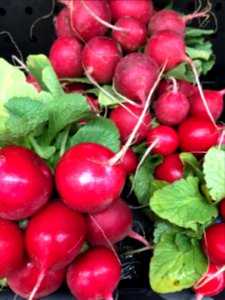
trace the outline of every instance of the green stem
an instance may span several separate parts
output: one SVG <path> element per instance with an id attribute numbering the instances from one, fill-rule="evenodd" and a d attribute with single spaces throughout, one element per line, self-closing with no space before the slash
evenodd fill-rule
<path id="1" fill-rule="evenodd" d="M 69 127 L 68 125 L 64 131 L 64 135 L 61 145 L 59 155 L 60 157 L 64 154 L 66 147 L 69 135 L 70 129 L 71 126 L 69 124 Z"/>
<path id="2" fill-rule="evenodd" d="M 38 144 L 34 137 L 30 135 L 28 138 L 30 143 L 34 150 L 40 157 L 44 158 L 43 152 L 42 149 Z"/>

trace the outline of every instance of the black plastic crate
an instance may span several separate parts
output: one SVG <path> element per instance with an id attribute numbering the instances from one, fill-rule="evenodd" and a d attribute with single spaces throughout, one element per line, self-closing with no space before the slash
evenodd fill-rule
<path id="1" fill-rule="evenodd" d="M 0 57 L 5 57 L 9 62 L 13 62 L 13 55 L 24 61 L 29 54 L 37 54 L 42 53 L 48 55 L 50 47 L 56 37 L 53 24 L 53 17 L 61 10 L 61 5 L 52 0 L 0 0 Z M 192 300 L 194 295 L 190 290 L 186 290 L 179 293 L 159 295 L 151 291 L 148 284 L 148 259 L 151 254 L 144 252 L 141 256 L 140 262 L 142 263 L 137 269 L 130 269 L 138 274 L 131 274 L 130 278 L 125 274 L 123 279 L 119 285 L 119 289 L 115 293 L 116 298 L 118 295 L 118 300 L 164 300 Z M 215 28 L 217 25 L 217 30 L 215 34 L 209 38 L 213 44 L 213 50 L 216 56 L 216 63 L 212 70 L 203 78 L 203 84 L 216 89 L 220 89 L 225 87 L 225 13 L 225 0 L 212 0 L 214 17 L 211 17 L 206 28 Z M 196 0 L 179 1 L 181 0 L 173 0 L 174 6 L 184 13 L 192 13 L 195 8 Z M 62 288 L 61 290 L 47 297 L 41 298 L 44 300 L 51 300 L 55 299 L 70 300 L 74 299 L 67 289 Z M 7 290 L 0 292 L 0 299 L 9 300 L 15 299 L 15 295 Z M 161 8 L 170 3 L 170 0 L 154 0 L 155 5 Z M 225 299 L 225 291 L 219 295 L 210 299 L 220 300 Z M 142 222 L 149 226 L 147 218 L 141 215 Z M 139 220 L 140 218 L 139 212 L 135 212 L 134 219 Z M 204 6 L 207 1 L 203 0 L 202 5 Z M 23 298 L 17 297 L 18 300 Z"/>

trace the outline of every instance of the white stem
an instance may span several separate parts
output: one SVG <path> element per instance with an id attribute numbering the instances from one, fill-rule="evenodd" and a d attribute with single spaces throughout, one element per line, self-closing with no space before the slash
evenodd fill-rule
<path id="1" fill-rule="evenodd" d="M 15 41 L 10 32 L 3 30 L 5 31 L 1 31 L 0 34 L 7 34 L 9 36 L 10 40 L 16 49 L 19 54 L 20 58 L 20 60 L 23 62 L 24 61 L 22 53 L 19 48 Z"/>
<path id="2" fill-rule="evenodd" d="M 174 77 L 169 77 L 169 80 L 171 80 L 173 85 L 172 93 L 173 91 L 173 93 L 177 93 L 178 92 L 178 88 L 177 81 Z"/>
<path id="3" fill-rule="evenodd" d="M 12 59 L 15 65 L 16 65 L 17 62 L 19 64 L 18 68 L 27 72 L 28 74 L 29 72 L 29 71 L 27 67 L 23 61 L 16 56 L 14 55 L 12 55 Z"/>
<path id="4" fill-rule="evenodd" d="M 197 289 L 202 287 L 209 282 L 220 275 L 222 273 L 225 271 L 225 265 L 221 267 L 217 272 L 212 275 L 208 277 L 199 284 L 196 284 L 195 286 Z"/>

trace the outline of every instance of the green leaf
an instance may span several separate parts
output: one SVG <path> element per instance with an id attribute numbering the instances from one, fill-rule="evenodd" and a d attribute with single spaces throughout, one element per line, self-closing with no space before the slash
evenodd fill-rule
<path id="1" fill-rule="evenodd" d="M 178 180 L 173 183 L 166 186 L 161 189 L 157 190 L 153 195 L 150 200 L 150 206 L 154 213 L 163 219 L 165 219 L 174 224 L 178 226 L 191 229 L 197 231 L 199 226 L 217 217 L 218 213 L 217 208 L 209 204 L 199 191 L 199 179 L 195 177 L 189 177 L 185 179 Z"/>
<path id="2" fill-rule="evenodd" d="M 124 100 L 120 99 L 115 93 L 110 85 L 104 85 L 103 87 L 103 91 L 99 91 L 98 100 L 100 106 L 103 107 L 114 107 L 118 105 L 120 103 L 124 102 Z"/>
<path id="3" fill-rule="evenodd" d="M 211 43 L 207 42 L 209 43 L 205 43 L 202 45 L 197 46 L 193 47 L 187 47 L 186 45 L 186 52 L 191 59 L 194 60 L 199 59 L 204 60 L 206 61 L 210 59 L 212 54 L 213 54 L 211 46 Z"/>
<path id="4" fill-rule="evenodd" d="M 87 142 L 92 142 L 100 144 L 105 146 L 109 148 L 116 153 L 119 149 L 120 145 L 120 137 L 119 132 L 117 128 L 113 122 L 109 119 L 107 119 L 102 117 L 98 117 L 91 120 L 78 130 L 78 132 L 72 137 L 71 141 L 71 145 L 80 144 L 78 143 Z"/>
<path id="5" fill-rule="evenodd" d="M 216 147 L 213 147 L 205 154 L 203 166 L 203 171 L 205 175 L 205 179 L 210 195 L 212 199 L 213 200 L 217 202 L 225 198 L 225 151 Z"/>
<path id="6" fill-rule="evenodd" d="M 211 35 L 216 32 L 212 29 L 204 29 L 198 28 L 187 26 L 186 27 L 186 38 L 189 37 L 187 38 L 194 37 L 198 37 Z"/>
<path id="7" fill-rule="evenodd" d="M 43 82 L 47 88 L 47 90 L 55 96 L 61 95 L 63 92 L 63 91 L 56 75 L 52 67 L 53 66 L 47 66 L 43 69 L 42 74 L 42 80 Z"/>
<path id="8" fill-rule="evenodd" d="M 184 177 L 187 177 L 191 175 L 196 175 L 199 179 L 201 183 L 203 183 L 205 182 L 201 164 L 199 162 L 196 157 L 192 154 L 188 152 L 183 152 L 179 154 L 179 156 L 184 166 Z"/>
<path id="9" fill-rule="evenodd" d="M 150 284 L 153 290 L 158 293 L 168 293 L 180 291 L 184 289 L 189 288 L 194 285 L 194 283 L 200 279 L 207 269 L 207 260 L 202 250 L 201 245 L 199 240 L 191 238 L 184 234 L 177 227 L 173 231 L 169 230 L 162 235 L 159 242 L 154 249 L 153 256 L 150 262 L 150 270 L 149 274 Z"/>

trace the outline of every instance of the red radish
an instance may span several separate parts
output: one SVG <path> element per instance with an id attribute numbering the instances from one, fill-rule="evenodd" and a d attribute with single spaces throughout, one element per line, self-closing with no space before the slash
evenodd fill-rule
<path id="1" fill-rule="evenodd" d="M 72 147 L 66 151 L 57 164 L 55 172 L 55 179 L 56 187 L 64 202 L 74 209 L 82 212 L 91 213 L 97 212 L 103 210 L 111 205 L 119 196 L 124 186 L 126 177 L 126 173 L 121 163 L 111 164 L 110 159 L 114 157 L 115 155 L 112 151 L 103 145 L 92 143 L 82 143 Z"/>
<path id="2" fill-rule="evenodd" d="M 99 300 L 97 299 L 113 300 L 112 293 L 116 288 L 119 282 L 121 275 L 121 267 L 120 262 L 118 258 L 114 252 L 108 248 L 104 247 L 94 247 L 79 255 L 69 267 L 67 274 L 67 284 L 71 292 L 77 300 Z"/>
<path id="3" fill-rule="evenodd" d="M 108 1 L 104 0 L 75 0 L 71 1 L 66 1 L 65 3 L 69 9 L 69 13 L 71 24 L 72 29 L 79 38 L 83 41 L 87 41 L 94 37 L 101 36 L 105 35 L 108 29 L 108 28 L 97 20 L 92 14 L 96 15 L 98 17 L 105 22 L 110 23 L 111 21 L 111 11 L 109 6 Z M 63 0 L 59 2 L 64 2 Z"/>
<path id="4" fill-rule="evenodd" d="M 7 283 L 10 289 L 17 295 L 26 299 L 28 299 L 38 279 L 41 270 L 36 266 L 30 260 L 26 259 L 19 267 L 13 270 L 7 277 Z M 66 276 L 66 270 L 64 267 L 63 269 L 53 270 L 48 270 L 45 275 L 41 284 L 36 293 L 35 297 L 38 298 L 50 295 L 58 289 L 62 284 Z"/>
<path id="5" fill-rule="evenodd" d="M 155 61 L 150 57 L 143 53 L 139 53 L 135 52 L 125 55 L 119 62 L 116 67 L 115 72 L 115 78 L 114 76 L 116 90 L 124 96 L 132 100 L 136 101 L 140 103 L 144 106 L 149 93 L 157 79 L 158 74 L 159 70 L 157 65 Z"/>
<path id="6" fill-rule="evenodd" d="M 220 215 L 225 221 L 225 198 L 221 200 L 219 211 L 220 211 Z"/>
<path id="7" fill-rule="evenodd" d="M 82 55 L 82 62 L 83 68 L 88 75 L 94 79 L 97 83 L 102 84 L 110 83 L 114 75 L 115 68 L 117 64 L 121 58 L 121 52 L 117 45 L 115 41 L 108 37 L 99 36 L 91 39 L 87 42 L 83 50 Z"/>
<path id="8" fill-rule="evenodd" d="M 172 183 L 177 180 L 182 179 L 184 174 L 184 168 L 182 162 L 179 157 L 179 153 L 175 153 L 164 157 L 162 162 L 155 168 L 155 178 L 159 180 L 162 180 Z"/>
<path id="9" fill-rule="evenodd" d="M 37 82 L 35 78 L 31 75 L 27 75 L 26 77 L 26 81 L 31 84 L 33 84 L 33 85 L 39 93 L 40 91 L 41 93 L 41 88 L 39 84 Z"/>
<path id="10" fill-rule="evenodd" d="M 92 246 L 96 245 L 110 247 L 114 244 L 129 236 L 139 241 L 149 248 L 150 244 L 145 238 L 141 236 L 137 233 L 132 230 L 132 223 L 133 219 L 132 212 L 127 203 L 120 198 L 109 207 L 103 211 L 94 214 L 90 214 L 86 217 L 87 231 L 87 242 Z"/>
<path id="11" fill-rule="evenodd" d="M 208 90 L 204 89 L 203 92 L 209 109 L 215 121 L 216 122 L 222 114 L 224 106 L 223 96 L 225 95 L 225 89 L 220 91 L 210 90 Z M 189 115 L 192 116 L 203 118 L 209 120 L 210 120 L 210 118 L 202 101 L 201 96 L 198 91 L 192 95 L 189 99 L 190 103 L 190 108 Z"/>
<path id="12" fill-rule="evenodd" d="M 151 17 L 153 13 L 153 4 L 151 0 L 134 0 L 130 1 L 124 0 L 109 0 L 110 8 L 111 8 L 112 16 L 113 20 L 115 21 L 123 17 L 130 16 L 134 17 L 138 19 L 145 24 L 147 24 Z"/>
<path id="13" fill-rule="evenodd" d="M 158 154 L 164 156 L 169 155 L 173 153 L 177 150 L 179 143 L 178 135 L 176 131 L 172 127 L 163 125 L 160 125 L 150 130 L 146 138 L 147 146 L 149 147 L 155 142 L 156 142 L 154 146 L 151 150 L 151 154 Z"/>
<path id="14" fill-rule="evenodd" d="M 0 187 L 1 185 L 0 194 L 0 217 L 13 220 L 20 220 L 31 216 L 40 210 L 49 200 L 52 192 L 53 183 L 51 171 L 46 163 L 35 153 L 33 151 L 21 146 L 8 146 L 0 149 Z"/>
<path id="15" fill-rule="evenodd" d="M 225 283 L 225 276 L 222 272 L 215 277 L 210 280 L 209 281 L 210 277 L 217 273 L 220 269 L 220 267 L 211 263 L 209 263 L 208 269 L 206 273 L 204 275 L 192 288 L 196 295 L 196 300 L 202 300 L 204 296 L 215 296 L 220 293 L 224 289 Z M 205 284 L 203 283 L 206 282 Z"/>
<path id="16" fill-rule="evenodd" d="M 148 24 L 148 30 L 150 34 L 151 35 L 157 32 L 164 30 L 172 30 L 176 32 L 183 37 L 185 37 L 186 33 L 186 26 L 187 22 L 194 19 L 195 18 L 202 17 L 206 17 L 209 12 L 209 9 L 194 13 L 189 15 L 183 16 L 177 12 L 171 9 L 162 9 L 153 15 Z"/>
<path id="17" fill-rule="evenodd" d="M 54 18 L 54 26 L 55 32 L 57 37 L 71 37 L 75 36 L 75 34 L 72 29 L 70 24 L 69 11 L 67 7 L 63 7 L 60 11 L 58 15 Z"/>
<path id="18" fill-rule="evenodd" d="M 0 279 L 4 278 L 21 264 L 24 258 L 25 252 L 23 232 L 22 231 L 19 227 L 18 224 L 12 221 L 0 218 L 0 252 L 2 256 L 2 259 L 0 265 Z"/>
<path id="19" fill-rule="evenodd" d="M 216 144 L 218 138 L 218 134 L 214 125 L 211 121 L 195 117 L 189 117 L 191 118 L 186 118 L 183 122 L 179 124 L 178 128 L 179 144 L 180 150 L 184 152 L 190 152 L 198 156 L 203 154 Z"/>
<path id="20" fill-rule="evenodd" d="M 180 123 L 187 117 L 189 111 L 190 105 L 189 101 L 185 95 L 181 92 L 178 89 L 177 84 L 175 79 L 173 79 L 173 88 L 172 90 L 165 93 L 161 94 L 154 104 L 154 112 L 157 120 L 162 124 L 172 126 L 178 125 Z"/>
<path id="21" fill-rule="evenodd" d="M 43 209 L 29 220 L 25 233 L 25 242 L 27 253 L 31 259 L 40 270 L 40 272 L 36 282 L 30 295 L 29 300 L 33 299 L 45 276 L 47 271 L 52 270 L 60 269 L 70 264 L 80 251 L 84 242 L 86 234 L 86 224 L 83 215 L 69 208 L 63 202 L 56 200 L 51 202 Z"/>
<path id="22" fill-rule="evenodd" d="M 138 160 L 137 156 L 131 148 L 128 148 L 126 152 L 123 157 L 122 156 L 121 162 L 128 175 L 135 172 L 136 169 L 138 164 Z"/>
<path id="23" fill-rule="evenodd" d="M 127 103 L 122 106 L 118 106 L 112 110 L 109 116 L 109 120 L 110 118 L 115 124 L 118 129 L 119 130 L 121 143 L 123 144 L 127 141 L 138 121 L 143 111 L 143 109 L 139 107 L 136 107 L 128 103 Z M 147 135 L 151 125 L 151 115 L 149 111 L 145 113 L 145 115 L 140 126 L 139 127 L 134 139 L 133 143 L 139 143 L 145 139 Z"/>
<path id="24" fill-rule="evenodd" d="M 115 26 L 119 28 L 123 28 L 125 31 L 112 30 L 112 37 L 121 47 L 124 53 L 127 53 L 136 51 L 142 46 L 146 43 L 147 37 L 147 31 L 146 27 L 141 21 L 134 17 L 125 17 L 118 19 L 118 20 L 115 24 Z"/>
<path id="25" fill-rule="evenodd" d="M 59 78 L 66 78 L 81 77 L 83 74 L 83 70 L 81 61 L 81 57 L 83 46 L 77 38 L 73 37 L 59 37 L 52 43 L 49 54 L 49 58 L 56 73 Z"/>
<path id="26" fill-rule="evenodd" d="M 215 223 L 206 229 L 202 239 L 202 246 L 205 254 L 212 263 L 221 266 L 225 265 L 225 222 L 220 222 L 222 223 Z"/>

